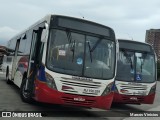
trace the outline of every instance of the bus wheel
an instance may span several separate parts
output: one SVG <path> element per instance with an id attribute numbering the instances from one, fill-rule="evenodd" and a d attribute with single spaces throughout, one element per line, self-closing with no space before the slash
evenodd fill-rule
<path id="1" fill-rule="evenodd" d="M 32 93 L 30 90 L 25 90 L 26 82 L 27 79 L 25 79 L 27 78 L 23 79 L 21 84 L 20 91 L 20 95 L 23 102 L 32 103 L 33 102 Z"/>
<path id="2" fill-rule="evenodd" d="M 7 84 L 13 84 L 13 83 L 9 78 L 9 67 L 7 67 L 6 74 L 6 80 Z"/>

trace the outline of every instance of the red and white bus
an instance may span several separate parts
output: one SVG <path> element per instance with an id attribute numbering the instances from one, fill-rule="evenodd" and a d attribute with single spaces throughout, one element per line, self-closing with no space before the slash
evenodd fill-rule
<path id="1" fill-rule="evenodd" d="M 48 15 L 24 31 L 12 38 L 8 43 L 8 48 L 15 51 L 12 62 L 12 68 L 6 67 L 6 75 L 7 83 L 13 82 L 15 84 L 20 88 L 20 94 L 23 101 L 28 102 L 32 102 L 32 100 L 49 103 L 58 104 L 81 106 L 88 107 L 92 107 L 104 109 L 109 109 L 111 105 L 113 98 L 114 92 L 112 88 L 114 83 L 116 71 L 116 67 L 117 41 L 115 37 L 114 31 L 110 28 L 106 26 L 96 23 L 82 19 L 64 16 L 56 15 Z M 10 68 L 12 72 L 10 74 Z"/>
<path id="2" fill-rule="evenodd" d="M 155 53 L 153 49 L 149 44 L 136 41 L 124 40 L 120 39 L 122 40 L 118 40 L 119 44 L 119 54 L 117 60 L 117 72 L 115 84 L 115 91 L 114 98 L 113 102 L 117 103 L 136 104 L 153 104 L 155 96 L 156 84 L 157 77 L 156 72 L 156 57 Z"/>

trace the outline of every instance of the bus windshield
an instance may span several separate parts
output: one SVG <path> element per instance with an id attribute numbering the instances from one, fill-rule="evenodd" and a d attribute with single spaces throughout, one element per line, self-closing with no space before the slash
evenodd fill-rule
<path id="1" fill-rule="evenodd" d="M 87 35 L 86 33 L 84 34 L 77 33 L 72 31 L 51 29 L 50 34 L 48 46 L 47 59 L 46 64 L 48 69 L 52 70 L 52 71 L 61 73 L 85 77 L 95 78 L 100 79 L 110 79 L 114 77 L 115 63 L 115 53 L 116 55 L 115 46 L 115 42 L 112 41 L 107 39 L 103 36 L 99 37 Z"/>
<path id="2" fill-rule="evenodd" d="M 155 60 L 154 55 L 147 52 L 144 53 L 144 52 L 129 51 L 122 49 L 119 52 L 119 57 L 117 63 L 117 74 L 116 79 L 118 80 L 131 82 L 135 81 L 138 82 L 142 82 L 147 83 L 154 82 L 156 80 L 155 77 Z"/>

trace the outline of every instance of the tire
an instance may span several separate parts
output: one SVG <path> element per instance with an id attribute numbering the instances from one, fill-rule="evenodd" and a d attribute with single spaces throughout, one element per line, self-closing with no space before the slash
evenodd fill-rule
<path id="1" fill-rule="evenodd" d="M 9 78 L 9 67 L 7 67 L 6 74 L 6 80 L 7 84 L 13 84 L 13 83 Z"/>
<path id="2" fill-rule="evenodd" d="M 25 90 L 26 82 L 27 79 L 25 79 L 27 78 L 23 79 L 21 84 L 20 91 L 20 96 L 23 102 L 29 103 L 33 103 L 33 101 L 34 101 L 32 97 L 32 93 L 31 90 Z"/>

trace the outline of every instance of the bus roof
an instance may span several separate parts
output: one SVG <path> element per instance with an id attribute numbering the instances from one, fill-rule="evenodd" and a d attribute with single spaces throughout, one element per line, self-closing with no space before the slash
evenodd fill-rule
<path id="1" fill-rule="evenodd" d="M 15 39 L 19 39 L 22 35 L 26 33 L 26 31 L 27 31 L 32 28 L 45 21 L 46 22 L 48 22 L 46 23 L 50 25 L 51 18 L 55 19 L 53 18 L 55 17 L 62 17 L 60 18 L 64 17 L 62 18 L 67 18 L 76 20 L 83 21 L 94 24 L 95 25 L 96 25 L 107 28 L 114 32 L 112 28 L 109 27 L 98 23 L 83 19 L 73 17 L 61 15 L 58 15 L 54 14 L 56 15 L 50 14 L 47 15 L 43 18 L 38 21 L 26 29 L 21 32 L 10 39 L 10 40 Z"/>
<path id="2" fill-rule="evenodd" d="M 74 17 L 62 15 L 51 15 L 51 16 L 54 20 L 54 17 L 57 17 L 66 19 L 70 19 L 78 21 L 83 21 L 84 24 L 84 22 L 89 23 L 103 27 L 105 27 L 105 28 L 113 30 L 113 29 L 105 25 L 103 25 L 99 23 L 88 20 Z"/>
<path id="3" fill-rule="evenodd" d="M 149 45 L 151 46 L 149 43 L 138 41 L 127 39 L 116 39 L 120 42 L 122 41 L 127 42 L 136 43 Z"/>
<path id="4" fill-rule="evenodd" d="M 45 21 L 49 24 L 51 22 L 49 22 L 51 17 L 50 13 L 49 15 L 47 15 L 43 18 L 38 21 L 26 29 L 21 32 L 17 34 L 9 40 L 15 39 L 19 39 L 21 36 L 22 35 L 26 33 L 26 31 L 27 31 L 32 28 L 36 26 L 42 22 Z"/>
<path id="5" fill-rule="evenodd" d="M 139 51 L 149 52 L 153 53 L 154 52 L 153 48 L 150 44 L 142 42 L 130 40 L 124 39 L 118 39 L 119 44 L 119 48 L 121 49 L 125 49 Z"/>
<path id="6" fill-rule="evenodd" d="M 65 16 L 56 15 L 52 15 L 50 26 L 50 28 L 58 28 L 56 27 L 63 29 L 77 30 L 79 31 L 91 33 L 95 34 L 109 37 L 113 40 L 115 41 L 115 35 L 113 29 L 109 27 L 98 23 L 83 19 L 73 17 Z"/>

